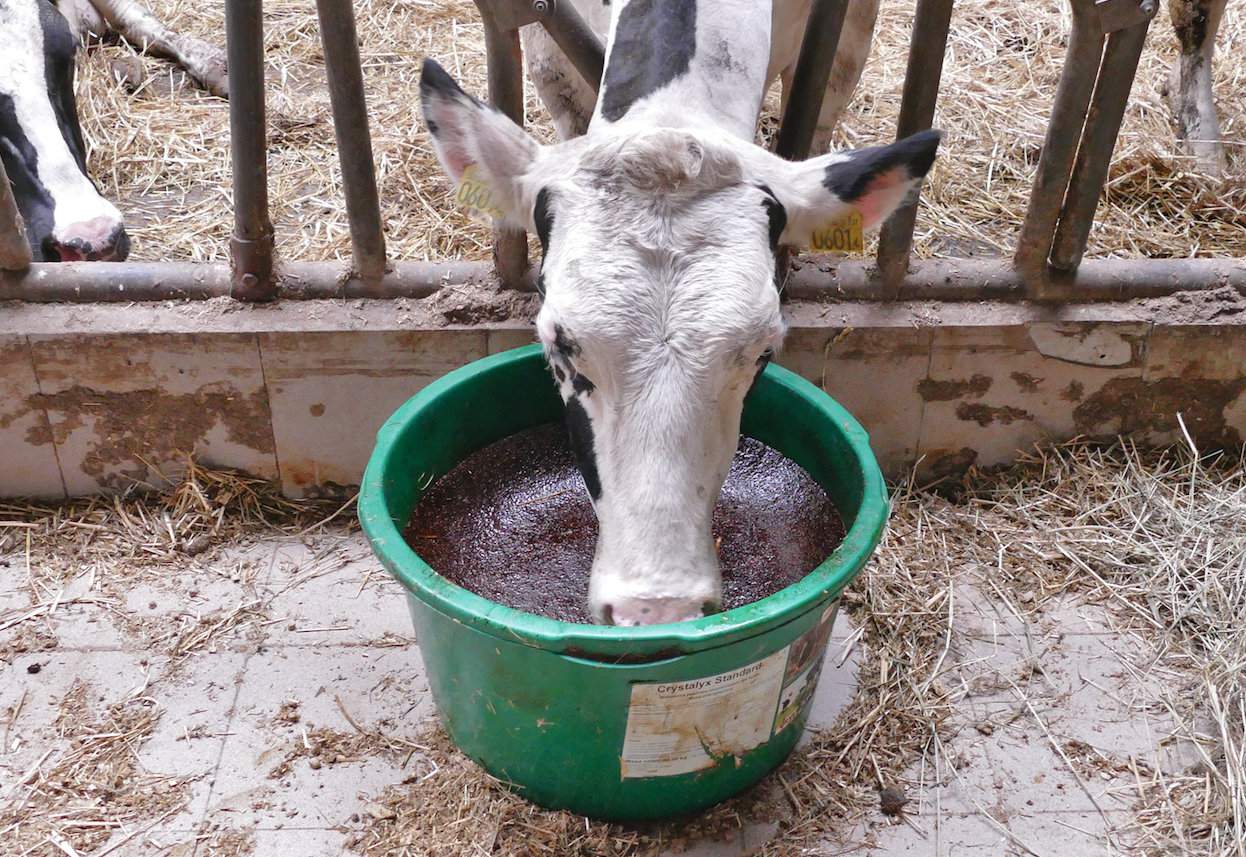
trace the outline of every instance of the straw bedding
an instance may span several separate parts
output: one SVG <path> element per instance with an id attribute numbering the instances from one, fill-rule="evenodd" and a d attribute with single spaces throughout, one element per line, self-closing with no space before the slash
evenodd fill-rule
<path id="1" fill-rule="evenodd" d="M 651 855 L 708 837 L 724 840 L 740 836 L 747 821 L 779 822 L 775 838 L 755 853 L 786 857 L 835 837 L 859 843 L 871 824 L 902 822 L 903 797 L 955 754 L 951 724 L 965 697 L 974 693 L 949 669 L 964 641 L 954 619 L 954 590 L 970 568 L 988 568 L 994 598 L 1012 614 L 1037 620 L 1045 604 L 1064 593 L 1103 606 L 1119 627 L 1141 641 L 1171 689 L 1161 700 L 1196 763 L 1168 770 L 1142 760 L 1105 759 L 1089 746 L 1068 742 L 1060 749 L 1067 765 L 1087 777 L 1103 764 L 1131 768 L 1130 812 L 1112 835 L 1127 854 L 1238 857 L 1246 835 L 1246 630 L 1246 461 L 1231 457 L 1199 458 L 1184 446 L 1152 452 L 1077 443 L 1036 452 L 1011 469 L 920 489 L 905 484 L 894 489 L 892 520 L 876 557 L 843 597 L 862 652 L 855 697 L 839 719 L 756 789 L 691 820 L 638 828 L 593 823 L 569 814 L 543 811 L 526 803 L 460 755 L 438 731 L 398 735 L 357 725 L 369 719 L 359 700 L 334 699 L 354 732 L 309 728 L 273 771 L 304 757 L 315 768 L 377 755 L 403 760 L 404 780 L 371 797 L 363 816 L 346 826 L 349 847 L 364 855 Z M 0 614 L 0 631 L 33 626 L 71 567 L 92 566 L 103 591 L 121 595 L 148 574 L 168 574 L 187 550 L 211 550 L 261 534 L 309 532 L 328 519 L 341 526 L 341 508 L 290 503 L 250 478 L 192 467 L 185 483 L 160 495 L 55 506 L 1 507 L 0 556 L 29 565 L 32 606 Z M 70 689 L 55 727 L 61 749 L 0 797 L 0 838 L 42 855 L 66 853 L 57 840 L 88 854 L 116 830 L 145 828 L 180 808 L 188 796 L 184 784 L 145 773 L 135 756 L 159 721 L 164 683 L 171 671 L 105 711 L 93 712 Z M 151 636 L 151 650 L 171 662 L 212 652 L 212 636 L 182 631 Z M 263 603 L 217 610 L 212 621 L 251 622 L 256 634 L 272 622 Z M 283 723 L 299 722 L 298 706 L 288 702 L 275 715 Z"/>
<path id="2" fill-rule="evenodd" d="M 967 0 L 956 5 L 936 124 L 946 131 L 943 153 L 927 183 L 915 249 L 921 257 L 1010 254 L 1025 207 L 1070 24 L 1066 6 L 1056 0 L 1036 4 Z M 92 171 L 105 193 L 117 200 L 131 227 L 135 259 L 224 260 L 231 226 L 227 104 L 192 90 L 170 92 L 163 79 L 151 79 L 135 91 L 113 80 L 114 61 L 133 55 L 127 46 L 94 47 L 81 62 L 77 88 Z M 1089 249 L 1092 256 L 1246 256 L 1246 100 L 1236 96 L 1246 89 L 1246 14 L 1239 3 L 1230 3 L 1219 35 L 1215 66 L 1215 90 L 1230 159 L 1230 178 L 1220 182 L 1196 175 L 1176 140 L 1163 91 L 1176 47 L 1164 10 L 1152 28 Z M 483 38 L 475 5 L 464 0 L 358 0 L 356 8 L 385 228 L 391 256 L 398 259 L 488 258 L 487 230 L 453 208 L 418 115 L 417 78 L 423 56 L 437 56 L 473 93 L 485 94 Z M 289 0 L 265 3 L 270 139 L 270 195 L 280 254 L 291 259 L 345 259 L 349 244 L 314 4 Z M 837 146 L 866 146 L 885 141 L 893 133 L 906 58 L 913 1 L 884 2 L 874 48 L 863 82 L 838 132 Z M 149 0 L 153 10 L 175 28 L 223 44 L 222 6 L 177 0 Z M 552 140 L 551 125 L 529 87 L 528 122 L 540 139 Z M 148 74 L 167 78 L 169 65 L 148 59 Z"/>

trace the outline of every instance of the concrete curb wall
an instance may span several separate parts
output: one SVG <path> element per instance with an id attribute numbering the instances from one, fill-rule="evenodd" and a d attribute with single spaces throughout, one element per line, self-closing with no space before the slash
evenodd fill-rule
<path id="1" fill-rule="evenodd" d="M 188 450 L 208 464 L 238 468 L 279 481 L 290 496 L 345 491 L 359 482 L 376 430 L 398 405 L 443 373 L 478 357 L 531 342 L 530 305 L 504 314 L 486 306 L 477 312 L 426 301 L 312 301 L 248 307 L 220 299 L 192 304 L 62 305 L 8 304 L 0 312 L 0 496 L 73 497 L 176 477 Z M 1010 303 L 788 303 L 789 333 L 780 362 L 826 389 L 861 420 L 888 475 L 901 475 L 917 460 L 923 479 L 1006 462 L 1038 441 L 1124 434 L 1150 444 L 1179 440 L 1178 412 L 1199 448 L 1240 444 L 1246 435 L 1246 299 L 1229 289 L 1139 301 L 1050 307 Z M 475 316 L 486 319 L 469 324 L 446 323 Z"/>

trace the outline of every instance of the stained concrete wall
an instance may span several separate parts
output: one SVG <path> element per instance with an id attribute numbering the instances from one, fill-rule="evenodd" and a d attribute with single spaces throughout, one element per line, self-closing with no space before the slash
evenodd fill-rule
<path id="1" fill-rule="evenodd" d="M 77 496 L 176 477 L 187 451 L 209 464 L 233 467 L 278 480 L 290 495 L 342 491 L 359 482 L 376 430 L 396 407 L 436 377 L 471 360 L 532 341 L 531 304 L 474 306 L 462 297 L 424 301 L 293 302 L 265 307 L 242 307 L 225 300 L 173 305 L 9 305 L 0 315 L 0 496 Z M 1048 308 L 1021 304 L 937 304 L 791 303 L 787 308 L 790 331 L 780 362 L 827 390 L 863 422 L 886 472 L 899 476 L 917 461 L 923 479 L 1005 462 L 1038 441 L 1126 434 L 1150 444 L 1179 439 L 1178 413 L 1200 447 L 1240 444 L 1246 433 L 1246 298 L 1228 290 L 1147 301 Z"/>

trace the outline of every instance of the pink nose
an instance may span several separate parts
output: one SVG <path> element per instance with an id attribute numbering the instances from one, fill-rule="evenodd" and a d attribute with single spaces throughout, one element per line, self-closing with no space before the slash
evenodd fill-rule
<path id="1" fill-rule="evenodd" d="M 605 606 L 603 617 L 606 623 L 624 627 L 659 624 L 695 620 L 717 610 L 717 605 L 699 600 L 693 600 L 677 598 L 656 598 L 652 599 L 632 598 L 620 598 Z"/>
<path id="2" fill-rule="evenodd" d="M 58 235 L 48 241 L 49 256 L 65 262 L 74 261 L 123 261 L 129 254 L 129 238 L 123 226 L 112 218 L 102 216 L 71 224 Z"/>

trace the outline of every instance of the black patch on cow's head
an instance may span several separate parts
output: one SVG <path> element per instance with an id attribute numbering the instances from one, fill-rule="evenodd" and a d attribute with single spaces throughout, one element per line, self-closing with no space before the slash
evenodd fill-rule
<path id="1" fill-rule="evenodd" d="M 555 361 L 552 367 L 556 379 L 560 384 L 566 381 L 566 375 L 560 365 Z"/>
<path id="2" fill-rule="evenodd" d="M 572 373 L 572 385 L 574 390 L 577 394 L 590 395 L 594 392 L 595 386 L 588 378 L 579 373 Z"/>
<path id="3" fill-rule="evenodd" d="M 50 239 L 54 226 L 54 201 L 38 176 L 38 157 L 17 118 L 13 98 L 0 93 L 0 157 L 10 181 L 14 197 L 25 224 L 27 238 L 34 261 L 55 261 L 58 257 L 47 255 L 44 248 L 45 241 Z"/>
<path id="4" fill-rule="evenodd" d="M 933 163 L 941 134 L 933 129 L 920 132 L 888 146 L 864 148 L 850 153 L 848 159 L 828 165 L 824 171 L 823 186 L 847 203 L 862 198 L 875 178 L 898 167 L 905 167 L 910 178 L 924 177 Z"/>
<path id="5" fill-rule="evenodd" d="M 610 121 L 618 121 L 635 102 L 659 90 L 687 72 L 696 47 L 697 0 L 633 0 L 619 13 L 609 59 L 604 75 L 600 114 Z"/>
<path id="6" fill-rule="evenodd" d="M 555 336 L 555 348 L 559 354 L 568 359 L 575 357 L 580 353 L 580 348 L 578 344 L 566 334 L 561 325 L 554 324 Z"/>
<path id="7" fill-rule="evenodd" d="M 550 207 L 551 195 L 548 189 L 543 187 L 537 194 L 534 210 L 534 219 L 539 241 L 542 249 L 542 266 L 545 256 L 548 252 L 549 242 L 554 222 L 554 215 Z"/>
<path id="8" fill-rule="evenodd" d="M 595 501 L 600 499 L 602 491 L 595 460 L 595 448 L 591 422 L 585 408 L 575 396 L 566 403 L 566 419 L 571 447 L 591 498 Z"/>
<path id="9" fill-rule="evenodd" d="M 768 347 L 757 360 L 755 364 L 756 368 L 754 377 L 746 394 L 746 396 L 753 391 L 773 357 L 774 351 Z"/>
<path id="10" fill-rule="evenodd" d="M 470 98 L 459 85 L 438 62 L 430 58 L 425 58 L 421 67 L 421 73 L 419 85 L 421 97 L 425 97 L 432 94 L 439 94 L 445 96 Z"/>
<path id="11" fill-rule="evenodd" d="M 74 92 L 75 60 L 77 42 L 64 16 L 48 2 L 39 2 L 40 24 L 42 30 L 46 84 L 49 98 L 67 144 L 81 171 L 86 175 L 85 145 L 78 117 Z"/>
<path id="12" fill-rule="evenodd" d="M 772 251 L 777 251 L 781 237 L 787 225 L 787 216 L 786 209 L 773 193 L 769 186 L 764 183 L 759 183 L 758 187 L 765 194 L 762 203 L 767 215 L 769 223 L 769 240 Z"/>

